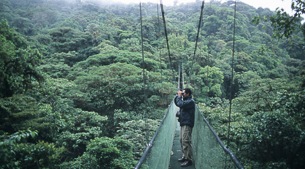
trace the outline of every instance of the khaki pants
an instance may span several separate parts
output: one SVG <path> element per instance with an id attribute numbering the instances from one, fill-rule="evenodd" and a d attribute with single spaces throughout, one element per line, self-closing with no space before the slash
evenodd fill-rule
<path id="1" fill-rule="evenodd" d="M 180 135 L 180 140 L 183 156 L 184 158 L 188 160 L 192 160 L 192 149 L 191 140 L 192 128 L 188 126 L 181 126 Z"/>

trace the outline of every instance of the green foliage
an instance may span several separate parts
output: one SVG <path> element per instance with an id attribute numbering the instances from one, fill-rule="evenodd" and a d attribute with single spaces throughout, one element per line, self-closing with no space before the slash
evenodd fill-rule
<path id="1" fill-rule="evenodd" d="M 244 163 L 246 168 L 302 168 L 304 164 L 300 161 L 304 155 L 300 148 L 304 148 L 304 125 L 301 119 L 304 119 L 304 106 L 298 107 L 304 102 L 302 101 L 304 91 L 299 91 L 298 86 L 281 79 L 271 80 L 261 79 L 256 75 L 248 80 L 252 80 L 243 84 L 249 84 L 241 95 L 233 100 L 233 111 L 231 115 L 231 119 L 230 142 L 232 149 L 238 149 L 236 154 Z M 218 102 L 218 106 L 211 108 L 204 105 L 199 105 L 205 115 L 220 137 L 226 140 L 228 118 L 228 105 L 224 102 Z M 238 79 L 243 77 L 239 74 Z M 253 76 L 253 73 L 247 75 Z"/>
<path id="2" fill-rule="evenodd" d="M 303 138 L 302 133 L 302 129 L 298 126 L 293 124 L 294 122 L 293 118 L 286 112 L 275 111 L 273 112 L 258 112 L 253 115 L 250 122 L 253 124 L 253 133 L 250 145 L 252 147 L 252 151 L 255 156 L 252 156 L 263 164 L 267 161 L 272 161 L 279 162 L 287 159 L 288 166 L 292 166 L 295 164 L 288 164 L 293 163 L 292 159 L 301 155 L 298 151 L 299 147 L 294 144 L 295 143 L 301 142 Z"/>
<path id="3" fill-rule="evenodd" d="M 0 168 L 37 168 L 35 167 L 42 168 L 56 168 L 55 164 L 58 162 L 60 155 L 63 150 L 62 148 L 56 148 L 53 143 L 48 143 L 41 141 L 35 144 L 31 143 L 27 143 L 27 140 L 34 139 L 39 134 L 35 131 L 28 130 L 22 131 L 21 130 L 9 136 L 3 140 L 3 136 L 1 139 L 0 146 Z"/>
<path id="4" fill-rule="evenodd" d="M 218 16 L 213 15 L 208 17 L 207 16 L 206 20 L 202 21 L 205 23 L 203 27 L 204 30 L 206 31 L 207 35 L 211 35 L 216 34 L 216 33 L 219 29 L 221 26 L 222 22 L 219 18 Z"/>
<path id="5" fill-rule="evenodd" d="M 31 137 L 33 138 L 37 136 L 37 132 L 29 130 L 21 131 L 21 130 L 9 136 L 5 135 L 1 135 L 0 148 L 0 160 L 0 167 L 3 168 L 15 168 L 19 166 L 18 162 L 15 162 L 15 157 L 16 159 L 15 152 L 15 146 L 22 141 L 23 141 Z"/>
<path id="6" fill-rule="evenodd" d="M 304 133 L 301 131 L 304 129 L 304 125 L 298 119 L 303 119 L 304 108 L 298 108 L 298 110 L 292 107 L 298 106 L 304 102 L 299 100 L 303 92 L 292 92 L 296 88 L 293 86 L 289 86 L 287 82 L 277 81 L 279 82 L 267 85 L 263 85 L 260 83 L 254 85 L 256 89 L 255 96 L 246 92 L 244 96 L 237 99 L 241 99 L 233 102 L 239 103 L 236 106 L 236 111 L 244 114 L 249 115 L 245 123 L 252 126 L 242 125 L 244 129 L 238 134 L 243 137 L 243 141 L 239 142 L 242 148 L 240 152 L 243 156 L 247 156 L 249 151 L 252 152 L 248 159 L 255 158 L 259 163 L 252 166 L 262 168 L 272 167 L 272 165 L 287 166 L 294 168 L 302 168 L 303 164 L 291 159 L 300 159 L 303 154 L 297 150 L 304 145 Z M 248 102 L 244 107 L 244 101 Z M 242 99 L 248 98 L 247 101 Z M 287 94 L 291 92 L 295 94 Z M 285 158 L 285 163 L 282 162 Z"/>
<path id="7" fill-rule="evenodd" d="M 76 161 L 66 162 L 61 165 L 62 168 L 98 168 L 121 169 L 127 169 L 132 168 L 135 164 L 132 154 L 132 144 L 127 141 L 120 138 L 113 138 L 113 139 L 105 137 L 101 137 L 92 140 L 88 146 L 85 154 L 75 160 Z"/>
<path id="8" fill-rule="evenodd" d="M 29 130 L 20 130 L 17 132 L 9 136 L 5 136 L 8 138 L 6 138 L 3 136 L 1 136 L 1 141 L 0 145 L 3 146 L 7 146 L 12 145 L 16 143 L 18 143 L 22 141 L 31 137 L 31 138 L 35 138 L 38 134 L 37 131 L 32 131 L 28 129 Z"/>
<path id="9" fill-rule="evenodd" d="M 102 114 L 104 113 L 109 114 L 111 110 L 114 110 L 116 105 L 120 107 L 116 108 L 129 108 L 134 107 L 137 102 L 138 104 L 143 96 L 139 93 L 134 92 L 141 88 L 142 88 L 142 80 L 141 69 L 132 65 L 124 63 L 116 63 L 111 65 L 96 67 L 89 71 L 87 75 L 79 76 L 76 80 L 76 84 L 80 84 L 80 91 L 84 92 L 85 96 L 88 101 L 89 110 L 94 110 Z M 102 98 L 107 97 L 107 100 Z"/>
<path id="10" fill-rule="evenodd" d="M 32 87 L 32 82 L 34 79 L 39 82 L 43 80 L 43 78 L 36 68 L 39 64 L 41 55 L 38 50 L 30 48 L 27 44 L 26 40 L 12 29 L 8 26 L 7 22 L 0 22 L 0 52 L 1 56 L 0 65 L 0 97 L 9 97 L 15 94 L 22 93 L 26 90 Z"/>
<path id="11" fill-rule="evenodd" d="M 48 168 L 56 168 L 56 164 L 55 166 L 54 164 L 58 163 L 59 157 L 63 150 L 62 148 L 56 148 L 54 144 L 51 143 L 51 144 L 43 142 L 39 142 L 36 144 L 20 144 L 16 145 L 16 149 L 15 151 L 16 155 L 16 159 L 15 163 L 17 163 L 18 164 L 20 168 L 31 168 L 35 167 Z"/>
<path id="12" fill-rule="evenodd" d="M 159 63 L 156 61 L 152 59 L 146 58 L 144 66 L 142 63 L 142 56 L 137 52 L 132 52 L 124 50 L 119 50 L 115 47 L 107 44 L 100 44 L 98 48 L 102 51 L 98 54 L 90 56 L 89 58 L 84 61 L 80 62 L 76 65 L 76 67 L 80 67 L 83 69 L 87 69 L 88 67 L 104 65 L 108 65 L 119 62 L 122 63 L 126 63 L 134 65 L 139 67 L 143 67 L 150 71 L 154 71 L 159 68 Z"/>
<path id="13" fill-rule="evenodd" d="M 86 150 L 86 148 L 90 141 L 92 139 L 103 136 L 107 132 L 105 128 L 107 119 L 106 117 L 101 116 L 94 112 L 88 112 L 75 109 L 72 113 L 68 114 L 63 117 L 63 121 L 65 125 L 54 139 L 55 143 L 66 148 L 65 154 L 67 159 L 69 160 L 73 158 L 77 157 L 83 154 Z"/>
<path id="14" fill-rule="evenodd" d="M 19 130 L 23 130 L 27 129 L 32 126 L 32 120 L 36 118 L 40 108 L 36 107 L 37 103 L 34 98 L 28 96 L 20 95 L 14 95 L 13 97 L 0 99 L 1 117 L 2 115 L 1 122 L 1 127 L 3 131 L 8 132 L 15 132 Z M 11 122 L 14 121 L 14 123 Z"/>
<path id="15" fill-rule="evenodd" d="M 283 36 L 287 37 L 291 36 L 294 31 L 299 29 L 301 28 L 299 24 L 301 17 L 302 14 L 305 14 L 304 8 L 305 4 L 305 2 L 304 2 L 300 0 L 294 0 L 293 2 L 292 0 L 291 9 L 292 9 L 294 13 L 291 17 L 284 9 L 277 9 L 276 13 L 277 14 L 270 18 L 270 19 L 275 29 L 276 36 L 283 37 Z M 305 38 L 305 33 L 304 36 Z"/>
<path id="16" fill-rule="evenodd" d="M 257 73 L 257 72 L 252 71 L 248 71 L 244 73 L 241 73 L 235 74 L 235 79 L 238 84 L 238 88 L 240 93 L 242 93 L 246 91 L 251 87 L 251 83 L 253 83 L 253 81 L 260 79 L 260 77 Z"/>
<path id="17" fill-rule="evenodd" d="M 280 39 L 285 38 L 283 37 L 287 38 L 289 43 L 284 46 L 288 49 L 286 50 L 291 50 L 293 47 L 293 52 L 291 52 L 291 56 L 295 58 L 302 59 L 303 59 L 302 55 L 299 53 L 304 51 L 302 50 L 304 49 L 300 49 L 300 46 L 304 46 L 305 32 L 305 24 L 301 21 L 304 19 L 303 16 L 305 13 L 304 9 L 305 3 L 301 0 L 293 0 L 291 4 L 291 9 L 293 13 L 294 14 L 290 15 L 283 9 L 278 8 L 276 9 L 276 13 L 272 15 L 273 16 L 267 15 L 253 18 L 253 23 L 258 24 L 261 22 L 266 22 L 270 21 L 272 26 L 273 30 L 272 34 L 276 37 Z"/>
<path id="18" fill-rule="evenodd" d="M 279 10 L 275 13 L 267 9 L 260 8 L 256 9 L 241 2 L 237 3 L 236 19 L 230 2 L 224 3 L 213 1 L 206 5 L 203 14 L 203 23 L 195 56 L 193 54 L 197 32 L 200 2 L 165 8 L 169 11 L 166 15 L 169 43 L 171 51 L 172 63 L 168 62 L 168 54 L 161 17 L 156 16 L 156 5 L 151 3 L 143 4 L 143 47 L 144 61 L 142 57 L 138 5 L 96 5 L 77 0 L 72 2 L 63 1 L 17 0 L 1 0 L 0 5 L 0 19 L 8 20 L 0 23 L 0 152 L 1 168 L 132 168 L 156 129 L 165 109 L 176 91 L 176 82 L 173 82 L 179 63 L 183 63 L 186 86 L 194 89 L 194 97 L 202 110 L 219 135 L 237 155 L 246 168 L 304 168 L 304 147 L 304 85 L 304 41 L 301 35 L 305 28 L 299 17 L 303 10 L 302 2 L 297 0 L 291 5 L 297 14 L 291 17 Z M 232 60 L 233 30 L 234 18 L 236 22 L 235 51 L 234 61 Z M 233 93 L 231 121 L 228 120 L 229 108 L 229 95 Z M 288 39 L 273 39 L 272 35 L 292 37 Z M 234 76 L 233 86 L 231 86 L 232 67 Z M 256 16 L 256 26 L 250 21 Z M 228 127 L 229 121 L 231 126 L 229 134 Z"/>
<path id="19" fill-rule="evenodd" d="M 88 75 L 80 76 L 76 79 L 76 84 L 79 85 L 78 89 L 81 93 L 76 97 L 74 99 L 77 107 L 79 107 L 85 110 L 95 111 L 102 115 L 107 115 L 109 119 L 109 123 L 107 126 L 107 132 L 111 135 L 115 133 L 114 118 L 114 112 L 116 109 L 120 109 L 124 111 L 131 111 L 141 112 L 145 106 L 144 103 L 144 93 L 139 91 L 139 89 L 143 89 L 142 70 L 135 66 L 129 64 L 123 63 L 115 63 L 110 65 L 97 67 L 89 71 Z"/>
<path id="20" fill-rule="evenodd" d="M 221 85 L 223 82 L 223 78 L 224 78 L 223 74 L 220 70 L 220 69 L 216 67 L 211 67 L 207 66 L 203 68 L 202 67 L 198 75 L 201 79 L 202 83 L 202 91 L 201 91 L 204 95 L 205 93 L 207 97 L 220 97 L 222 96 Z"/>
<path id="21" fill-rule="evenodd" d="M 159 121 L 150 119 L 144 120 L 141 119 L 137 120 L 132 120 L 125 122 L 121 122 L 119 126 L 120 127 L 118 131 L 118 136 L 129 141 L 133 143 L 134 147 L 133 152 L 136 158 L 139 159 L 144 151 L 147 145 L 147 144 L 151 138 L 150 138 L 155 132 L 159 123 Z"/>

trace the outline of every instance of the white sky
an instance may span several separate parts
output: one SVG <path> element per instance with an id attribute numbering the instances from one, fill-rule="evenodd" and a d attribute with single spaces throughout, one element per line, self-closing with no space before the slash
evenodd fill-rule
<path id="1" fill-rule="evenodd" d="M 256 8 L 260 7 L 264 8 L 268 8 L 274 12 L 277 7 L 284 8 L 287 13 L 291 13 L 292 11 L 290 7 L 291 5 L 291 0 L 238 0 L 250 5 Z M 138 3 L 142 2 L 143 3 L 147 2 L 160 3 L 160 0 L 112 0 L 116 2 L 129 3 Z M 163 4 L 166 5 L 173 5 L 173 3 L 175 0 L 162 0 Z M 194 2 L 197 0 L 176 0 L 179 3 L 177 4 L 190 2 Z M 205 0 L 205 2 L 209 2 L 209 0 Z"/>

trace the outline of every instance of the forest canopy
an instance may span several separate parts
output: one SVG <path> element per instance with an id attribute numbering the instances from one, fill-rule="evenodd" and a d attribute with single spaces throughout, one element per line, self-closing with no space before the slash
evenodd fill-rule
<path id="1" fill-rule="evenodd" d="M 201 28 L 198 41 L 197 51 L 194 56 L 201 1 L 173 6 L 165 6 L 165 13 L 171 61 L 169 57 L 162 18 L 157 4 L 149 3 L 142 4 L 143 23 L 141 28 L 138 4 L 113 4 L 109 5 L 77 0 L 73 1 L 47 0 L 0 0 L 0 168 L 104 168 L 129 169 L 134 167 L 141 156 L 146 145 L 158 126 L 177 89 L 178 64 L 182 63 L 184 69 L 185 85 L 193 90 L 195 102 L 223 141 L 230 141 L 230 148 L 246 168 L 289 168 L 294 169 L 305 168 L 305 73 L 305 32 L 304 23 L 301 16 L 304 12 L 304 1 L 294 0 L 292 6 L 297 14 L 288 17 L 282 10 L 274 11 L 267 9 L 253 7 L 241 2 L 237 2 L 235 18 L 232 2 L 210 1 L 204 8 Z M 228 139 L 228 114 L 230 98 L 232 102 L 232 113 L 230 137 Z M 235 60 L 232 59 L 233 42 Z M 234 22 L 237 30 L 233 34 Z"/>

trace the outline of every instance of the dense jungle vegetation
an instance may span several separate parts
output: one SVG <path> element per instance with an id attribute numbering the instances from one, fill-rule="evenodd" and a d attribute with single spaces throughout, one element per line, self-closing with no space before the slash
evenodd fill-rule
<path id="1" fill-rule="evenodd" d="M 298 16 L 290 22 L 285 22 L 286 16 L 280 11 L 276 12 L 261 8 L 256 9 L 238 1 L 236 16 L 235 59 L 232 63 L 234 8 L 230 2 L 222 3 L 215 1 L 205 4 L 196 57 L 193 56 L 200 12 L 201 2 L 192 3 L 175 6 L 165 6 L 165 12 L 172 63 L 169 62 L 168 54 L 160 9 L 158 15 L 157 4 L 147 3 L 143 4 L 143 45 L 145 58 L 143 63 L 141 51 L 141 30 L 138 4 L 123 5 L 86 3 L 79 0 L 72 1 L 50 0 L 0 0 L 0 168 L 86 168 L 129 169 L 135 166 L 149 140 L 158 126 L 177 89 L 177 85 L 173 78 L 177 73 L 179 62 L 183 63 L 186 84 L 194 90 L 194 97 L 201 110 L 224 142 L 227 140 L 229 101 L 231 91 L 233 98 L 230 139 L 230 148 L 246 168 L 287 168 L 296 169 L 305 168 L 305 83 L 304 79 L 305 53 L 305 28 Z M 230 87 L 232 64 L 234 73 L 233 87 Z M 293 29 L 280 29 L 275 25 L 292 26 Z"/>

